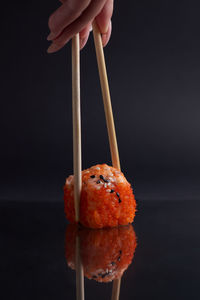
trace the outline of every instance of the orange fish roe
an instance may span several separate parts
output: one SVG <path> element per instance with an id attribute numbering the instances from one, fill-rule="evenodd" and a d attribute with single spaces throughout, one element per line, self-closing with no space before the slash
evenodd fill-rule
<path id="1" fill-rule="evenodd" d="M 136 246 L 136 236 L 134 231 L 132 225 L 123 226 L 111 228 L 96 230 L 81 228 L 73 224 L 67 226 L 65 244 L 65 255 L 69 268 L 75 269 L 76 236 L 79 236 L 81 261 L 84 270 L 84 274 L 87 278 L 95 280 L 99 282 L 108 282 L 121 277 L 132 261 Z"/>
<path id="2" fill-rule="evenodd" d="M 126 225 L 132 222 L 135 216 L 136 204 L 132 189 L 122 172 L 121 172 L 116 169 L 105 164 L 99 164 L 88 169 L 82 171 L 82 187 L 80 203 L 80 223 L 85 226 L 91 228 L 95 228 L 114 227 L 120 225 Z M 74 194 L 74 179 L 72 175 L 66 179 L 66 182 L 64 188 L 64 195 L 65 213 L 67 218 L 71 223 L 75 223 Z"/>

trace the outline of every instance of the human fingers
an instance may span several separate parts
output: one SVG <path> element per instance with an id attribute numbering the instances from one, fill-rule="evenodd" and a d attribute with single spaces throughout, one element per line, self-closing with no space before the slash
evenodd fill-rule
<path id="1" fill-rule="evenodd" d="M 91 0 L 67 0 L 49 17 L 49 21 L 48 24 L 51 32 L 47 38 L 49 40 L 56 38 L 63 30 L 65 28 L 80 16 L 85 9 L 87 8 L 91 1 Z"/>
<path id="2" fill-rule="evenodd" d="M 80 44 L 80 50 L 82 50 L 86 44 L 90 34 L 91 29 L 92 31 L 92 26 L 90 22 L 79 34 Z M 68 0 L 58 0 L 62 3 L 64 3 Z"/>
<path id="3" fill-rule="evenodd" d="M 90 34 L 91 29 L 92 31 L 92 26 L 90 22 L 79 34 L 80 40 L 80 49 L 84 49 L 83 48 L 86 44 Z"/>
<path id="4" fill-rule="evenodd" d="M 87 8 L 78 19 L 65 28 L 62 32 L 57 38 L 53 40 L 53 42 L 48 49 L 48 53 L 52 53 L 57 51 L 61 49 L 74 35 L 82 30 L 87 24 L 93 20 L 95 16 L 99 14 L 102 9 L 104 5 L 106 0 L 93 0 Z"/>
<path id="5" fill-rule="evenodd" d="M 100 13 L 96 18 L 97 23 L 102 34 L 102 42 L 104 47 L 106 46 L 109 41 L 111 34 L 112 30 L 112 26 L 111 19 L 113 12 L 113 8 L 114 0 L 107 0 L 101 12 Z M 82 49 L 85 45 L 86 44 L 89 37 L 90 31 L 88 27 L 92 25 L 87 25 L 80 33 L 80 48 Z M 68 0 L 58 0 L 63 3 L 67 1 Z"/>
<path id="6" fill-rule="evenodd" d="M 108 32 L 110 25 L 111 27 L 110 22 L 113 12 L 113 0 L 107 0 L 103 8 L 99 14 L 95 18 L 98 25 L 99 29 L 102 34 L 106 34 Z"/>
<path id="7" fill-rule="evenodd" d="M 107 32 L 104 34 L 102 34 L 102 43 L 104 47 L 106 46 L 109 41 L 111 35 L 112 29 L 112 23 L 110 20 Z"/>

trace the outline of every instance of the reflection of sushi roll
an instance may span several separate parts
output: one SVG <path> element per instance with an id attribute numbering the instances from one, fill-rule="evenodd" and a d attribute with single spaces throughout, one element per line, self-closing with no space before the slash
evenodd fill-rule
<path id="1" fill-rule="evenodd" d="M 115 228 L 110 228 L 98 230 L 87 229 L 85 228 L 80 228 L 76 225 L 68 225 L 66 233 L 66 259 L 69 266 L 73 269 L 75 269 L 75 261 L 76 237 L 78 234 L 80 241 L 80 254 L 85 276 L 90 279 L 93 279 L 99 282 L 108 282 L 121 277 L 131 262 L 136 248 L 136 236 L 134 231 L 132 225 L 122 226 Z"/>
<path id="2" fill-rule="evenodd" d="M 82 189 L 80 203 L 80 223 L 87 227 L 93 228 L 114 227 L 118 225 L 125 225 L 132 222 L 135 216 L 136 202 L 130 185 L 122 173 L 116 169 L 105 164 L 101 165 L 97 165 L 83 171 L 82 172 Z M 74 198 L 74 181 L 73 176 L 69 176 L 64 187 L 64 193 L 65 211 L 67 219 L 73 224 L 75 221 Z"/>

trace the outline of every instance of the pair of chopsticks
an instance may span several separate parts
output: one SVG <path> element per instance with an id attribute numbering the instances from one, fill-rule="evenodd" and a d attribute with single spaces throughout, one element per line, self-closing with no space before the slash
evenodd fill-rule
<path id="1" fill-rule="evenodd" d="M 74 188 L 75 210 L 76 221 L 79 222 L 79 202 L 81 190 L 81 129 L 80 96 L 80 68 L 79 33 L 72 38 L 72 100 L 73 122 L 73 155 L 74 177 Z M 109 140 L 110 149 L 113 167 L 114 167 L 120 170 L 120 165 L 118 149 L 113 116 L 109 87 L 106 68 L 103 48 L 102 43 L 101 34 L 97 25 L 95 21 L 93 24 L 93 31 L 99 74 L 104 106 L 107 128 Z"/>
<path id="2" fill-rule="evenodd" d="M 79 206 L 81 191 L 82 180 L 81 171 L 82 167 L 81 148 L 81 120 L 80 97 L 80 57 L 79 38 L 79 34 L 76 34 L 72 40 L 72 101 L 73 123 L 73 149 L 74 183 L 74 192 L 75 212 L 75 216 L 77 223 L 79 220 Z M 99 30 L 98 26 L 95 21 L 94 21 L 92 26 L 98 66 L 101 87 L 105 113 L 110 149 L 112 162 L 112 166 L 120 170 L 120 163 L 113 115 L 108 81 L 105 61 L 103 48 L 102 43 L 101 34 Z M 77 238 L 77 248 L 76 252 L 77 264 L 76 274 L 77 288 L 77 300 L 84 300 L 84 288 L 83 269 L 80 258 L 80 254 L 79 239 Z M 120 279 L 113 281 L 112 300 L 116 300 L 119 299 L 120 285 Z"/>

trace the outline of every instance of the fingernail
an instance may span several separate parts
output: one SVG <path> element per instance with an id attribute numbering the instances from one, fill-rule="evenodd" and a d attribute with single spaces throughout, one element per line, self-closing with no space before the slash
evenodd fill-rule
<path id="1" fill-rule="evenodd" d="M 102 39 L 102 43 L 104 47 L 106 44 L 107 38 L 107 34 L 103 34 L 101 35 Z"/>
<path id="2" fill-rule="evenodd" d="M 87 41 L 87 38 L 83 38 L 85 39 L 81 39 L 80 42 L 80 49 L 81 51 L 84 47 Z"/>
<path id="3" fill-rule="evenodd" d="M 109 27 L 111 24 L 111 19 L 108 23 L 108 24 L 105 25 L 104 23 L 103 26 L 101 28 L 101 32 L 102 34 L 106 34 L 108 32 L 109 28 Z"/>
<path id="4" fill-rule="evenodd" d="M 107 32 L 109 28 L 109 23 L 107 26 L 103 27 L 101 27 L 101 31 L 102 35 L 107 33 Z"/>
<path id="5" fill-rule="evenodd" d="M 48 42 L 49 41 L 55 38 L 55 35 L 51 32 L 47 37 Z"/>
<path id="6" fill-rule="evenodd" d="M 51 53 L 56 52 L 59 48 L 59 46 L 58 46 L 54 43 L 52 43 L 47 50 L 47 53 Z"/>

